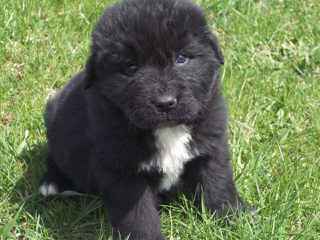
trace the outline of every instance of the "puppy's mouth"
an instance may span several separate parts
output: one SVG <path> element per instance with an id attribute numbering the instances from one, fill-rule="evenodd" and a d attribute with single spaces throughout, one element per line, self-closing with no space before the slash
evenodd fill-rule
<path id="1" fill-rule="evenodd" d="M 189 114 L 185 117 L 179 116 L 181 117 L 173 116 L 166 114 L 167 115 L 162 114 L 158 116 L 154 115 L 148 116 L 140 116 L 134 115 L 136 116 L 131 116 L 130 121 L 132 123 L 137 127 L 143 129 L 155 129 L 167 127 L 173 127 L 182 124 L 190 125 L 193 121 L 195 119 Z"/>
<path id="2" fill-rule="evenodd" d="M 174 121 L 170 121 L 164 122 L 165 121 L 157 122 L 153 122 L 147 121 L 149 122 L 138 122 L 140 123 L 134 122 L 134 124 L 135 126 L 142 129 L 154 129 L 163 128 L 174 127 L 179 125 L 183 123 L 183 122 Z"/>
<path id="3" fill-rule="evenodd" d="M 161 122 L 155 127 L 158 128 L 164 128 L 173 127 L 178 125 L 182 123 L 181 122 L 169 120 Z"/>
<path id="4" fill-rule="evenodd" d="M 124 108 L 124 111 L 127 116 L 129 121 L 134 125 L 139 128 L 144 129 L 154 129 L 164 127 L 171 127 L 182 124 L 190 125 L 196 121 L 201 110 L 200 104 L 196 104 L 194 100 L 193 102 L 182 103 L 178 105 L 174 108 L 166 111 L 161 111 L 153 105 L 149 104 L 144 105 L 140 104 L 135 105 L 134 103 L 129 107 Z"/>

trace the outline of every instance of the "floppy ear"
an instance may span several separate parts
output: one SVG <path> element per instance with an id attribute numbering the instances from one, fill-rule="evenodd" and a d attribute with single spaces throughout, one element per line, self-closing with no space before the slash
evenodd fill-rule
<path id="1" fill-rule="evenodd" d="M 212 48 L 215 54 L 217 59 L 222 66 L 224 63 L 224 57 L 221 49 L 217 38 L 213 33 L 209 32 L 208 35 L 209 41 Z"/>
<path id="2" fill-rule="evenodd" d="M 92 54 L 89 58 L 86 64 L 85 69 L 85 77 L 83 85 L 83 88 L 86 90 L 90 88 L 96 80 L 96 76 L 94 68 L 95 60 L 96 57 L 95 54 Z"/>

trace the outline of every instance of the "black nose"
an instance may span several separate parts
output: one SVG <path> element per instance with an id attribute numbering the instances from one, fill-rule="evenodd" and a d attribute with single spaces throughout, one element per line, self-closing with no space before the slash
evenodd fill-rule
<path id="1" fill-rule="evenodd" d="M 159 97 L 155 100 L 155 104 L 157 108 L 161 111 L 166 112 L 176 107 L 177 103 L 177 99 L 174 96 L 170 95 L 164 95 Z"/>

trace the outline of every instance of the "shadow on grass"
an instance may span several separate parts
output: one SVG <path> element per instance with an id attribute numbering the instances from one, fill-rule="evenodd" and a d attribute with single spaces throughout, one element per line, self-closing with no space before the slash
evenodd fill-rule
<path id="1" fill-rule="evenodd" d="M 26 239 L 44 239 L 67 240 L 109 240 L 111 235 L 111 230 L 101 199 L 95 196 L 87 195 L 70 197 L 58 196 L 47 198 L 42 197 L 38 192 L 39 183 L 45 171 L 45 161 L 47 154 L 47 147 L 45 143 L 39 143 L 26 148 L 26 150 L 22 152 L 18 158 L 26 167 L 26 171 L 16 185 L 11 198 L 12 205 L 17 206 L 21 206 L 18 218 L 20 222 L 19 226 L 26 226 Z M 186 197 L 181 196 L 176 198 L 166 207 L 161 208 L 161 212 L 165 218 L 169 219 L 172 211 L 177 215 L 181 215 L 181 219 L 186 219 L 195 216 L 194 220 L 202 221 L 203 216 Z M 220 226 L 225 226 L 226 222 L 222 221 L 214 221 Z"/>
<path id="2" fill-rule="evenodd" d="M 22 206 L 19 215 L 19 219 L 23 219 L 28 225 L 28 231 L 31 229 L 30 235 L 40 234 L 42 239 L 55 239 L 59 240 L 84 239 L 108 239 L 111 231 L 105 213 L 101 200 L 97 197 L 84 195 L 85 196 L 68 197 L 58 196 L 47 198 L 42 197 L 38 192 L 39 183 L 45 171 L 45 160 L 47 153 L 47 146 L 44 142 L 29 147 L 20 154 L 19 159 L 26 167 L 26 171 L 16 185 L 11 198 L 12 204 Z"/>

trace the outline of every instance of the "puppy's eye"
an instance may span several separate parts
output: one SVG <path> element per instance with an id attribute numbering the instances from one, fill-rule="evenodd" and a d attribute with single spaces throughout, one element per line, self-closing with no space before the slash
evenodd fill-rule
<path id="1" fill-rule="evenodd" d="M 179 54 L 176 58 L 175 63 L 180 66 L 183 65 L 187 64 L 189 62 L 189 58 L 181 54 Z"/>
<path id="2" fill-rule="evenodd" d="M 133 64 L 126 66 L 125 70 L 124 71 L 125 74 L 128 75 L 132 75 L 136 73 L 138 69 L 138 66 L 137 66 Z"/>

